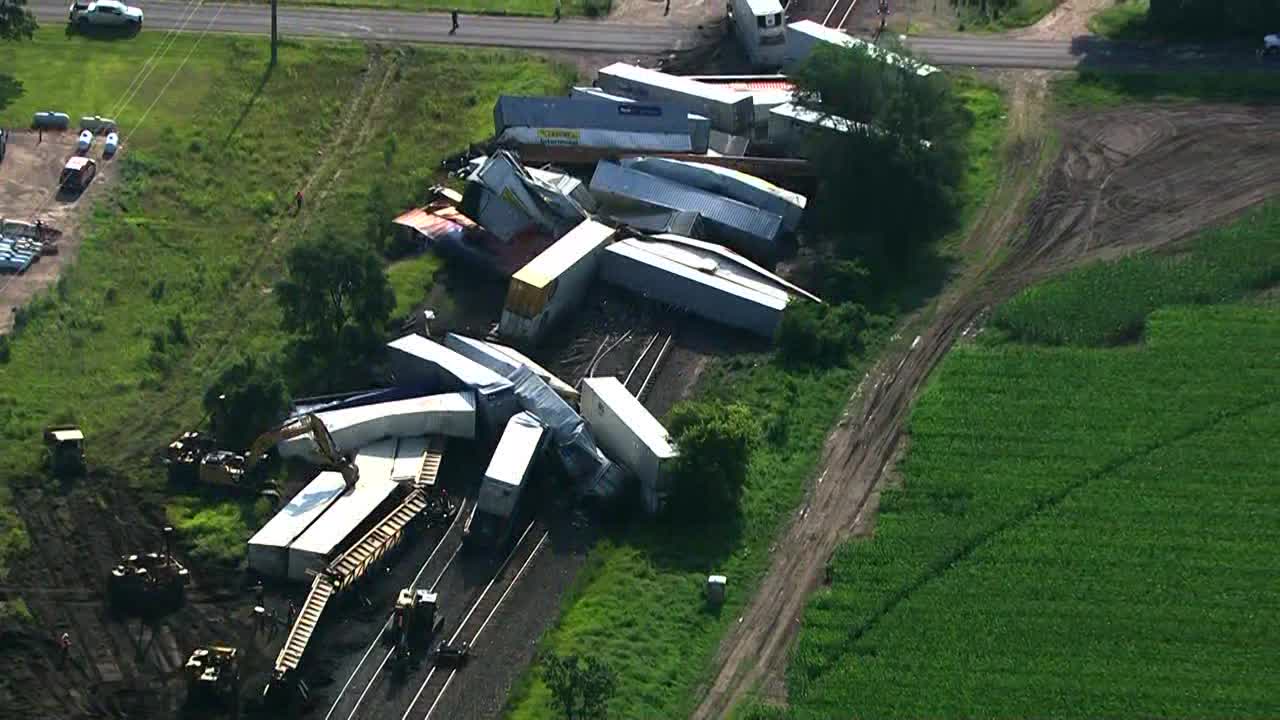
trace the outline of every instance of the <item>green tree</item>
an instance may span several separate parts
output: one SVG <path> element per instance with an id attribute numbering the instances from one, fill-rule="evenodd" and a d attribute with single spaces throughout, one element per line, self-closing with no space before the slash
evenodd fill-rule
<path id="1" fill-rule="evenodd" d="M 854 123 L 845 130 L 809 133 L 805 150 L 822 179 L 813 207 L 820 227 L 841 238 L 840 251 L 846 257 L 859 259 L 873 272 L 904 269 L 921 248 L 955 225 L 960 205 L 958 191 L 965 167 L 964 137 L 972 120 L 942 72 L 922 77 L 912 70 L 920 65 L 899 47 L 893 50 L 902 56 L 905 68 L 872 57 L 864 47 L 840 48 L 834 46 L 821 48 L 791 73 L 798 87 L 796 103 L 823 116 L 844 118 Z"/>
<path id="2" fill-rule="evenodd" d="M 689 516 L 704 513 L 710 508 L 736 508 L 745 482 L 751 450 L 759 436 L 759 426 L 750 408 L 741 404 L 732 404 L 715 401 L 686 401 L 673 408 L 667 419 L 667 426 L 679 451 L 672 470 L 672 494 L 668 501 L 668 510 L 676 516 Z"/>
<path id="3" fill-rule="evenodd" d="M 607 717 L 607 703 L 616 691 L 616 675 L 607 664 L 595 657 L 581 658 L 575 655 L 562 656 L 549 652 L 543 657 L 542 668 L 544 680 L 550 690 L 557 706 L 567 720 L 597 720 Z"/>
<path id="4" fill-rule="evenodd" d="M 848 303 L 834 304 L 792 303 L 786 308 L 778 335 L 778 352 L 783 361 L 793 365 L 831 365 L 843 363 L 853 353 L 863 347 L 862 334 L 868 327 L 868 314 L 862 305 Z"/>
<path id="5" fill-rule="evenodd" d="M 26 0 L 0 0 L 0 40 L 14 40 L 31 39 L 38 25 L 34 16 L 26 6 Z"/>
<path id="6" fill-rule="evenodd" d="M 276 296 L 283 314 L 282 327 L 297 336 L 290 349 L 292 369 L 303 385 L 315 390 L 327 390 L 367 379 L 369 368 L 382 350 L 388 321 L 395 304 L 394 294 L 375 249 L 366 242 L 350 240 L 328 233 L 295 245 L 286 257 L 287 275 L 275 286 Z"/>
<path id="7" fill-rule="evenodd" d="M 222 371 L 203 397 L 204 408 L 212 419 L 215 436 L 222 446 L 230 448 L 247 448 L 255 437 L 281 420 L 287 413 L 291 401 L 278 360 L 274 358 L 248 355 L 236 359 Z"/>

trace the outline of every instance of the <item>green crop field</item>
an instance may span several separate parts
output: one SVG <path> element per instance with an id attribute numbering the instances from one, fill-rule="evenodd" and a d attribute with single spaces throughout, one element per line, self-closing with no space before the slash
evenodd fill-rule
<path id="1" fill-rule="evenodd" d="M 744 403 L 763 421 L 765 441 L 753 450 L 739 520 L 727 522 L 711 513 L 703 526 L 635 523 L 592 549 L 588 562 L 567 599 L 557 627 L 544 640 L 544 646 L 561 653 L 582 652 L 605 661 L 619 674 L 618 694 L 610 704 L 611 716 L 623 718 L 670 718 L 687 716 L 695 700 L 694 689 L 705 676 L 720 638 L 740 613 L 769 562 L 769 547 L 780 527 L 799 502 L 821 454 L 822 445 L 856 383 L 887 338 L 871 337 L 864 353 L 848 366 L 816 370 L 787 368 L 768 356 L 740 355 L 714 364 L 699 382 L 699 396 Z M 995 183 L 1005 122 L 1003 101 L 992 88 L 964 81 L 959 91 L 975 120 L 968 141 L 974 150 L 964 189 L 970 206 L 981 204 Z M 535 667 L 509 699 L 509 716 L 522 720 L 557 717 Z M 714 571 L 732 578 L 727 602 L 718 613 L 706 610 L 703 598 L 706 576 Z"/>
<path id="2" fill-rule="evenodd" d="M 10 511 L 12 487 L 48 486 L 39 466 L 39 431 L 46 423 L 71 418 L 86 428 L 90 465 L 148 489 L 162 482 L 149 457 L 171 437 L 199 420 L 205 386 L 238 352 L 273 351 L 283 344 L 270 287 L 280 274 L 284 252 L 299 238 L 321 232 L 364 236 L 372 224 L 414 204 L 434 179 L 440 158 L 491 133 L 491 106 L 499 92 L 558 93 L 569 83 L 566 69 L 514 52 L 412 48 L 387 50 L 346 43 L 285 43 L 278 68 L 267 74 L 264 44 L 257 40 L 219 36 L 179 35 L 123 111 L 112 110 L 165 37 L 157 32 L 115 41 L 93 40 L 51 29 L 39 32 L 33 42 L 0 43 L 0 126 L 24 127 L 35 109 L 58 108 L 75 115 L 116 113 L 125 139 L 116 183 L 95 189 L 79 258 L 54 289 L 23 312 L 0 370 L 0 575 L 4 554 L 26 543 L 21 526 Z M 169 515 L 204 556 L 232 560 L 255 519 L 252 505 L 206 505 L 177 500 Z M 398 304 L 412 306 L 414 289 L 427 287 L 434 264 L 407 262 L 394 272 Z M 295 218 L 290 207 L 294 191 L 307 186 L 306 211 Z"/>
<path id="3" fill-rule="evenodd" d="M 904 486 L 884 492 L 875 539 L 850 543 L 836 553 L 832 586 L 812 598 L 789 670 L 790 710 L 754 710 L 761 717 L 1276 717 L 1280 707 L 1274 679 L 1280 671 L 1280 559 L 1280 491 L 1275 470 L 1280 464 L 1280 309 L 1273 294 L 1280 262 L 1280 205 L 1274 204 L 1199 239 L 1188 254 L 1138 257 L 1114 266 L 1088 267 L 1020 295 L 996 315 L 1005 332 L 955 348 L 931 379 L 910 420 L 911 447 L 903 465 Z M 1020 337 L 1062 344 L 1049 346 L 1009 340 L 1011 329 Z M 1230 253 L 1254 248 L 1237 260 Z"/>

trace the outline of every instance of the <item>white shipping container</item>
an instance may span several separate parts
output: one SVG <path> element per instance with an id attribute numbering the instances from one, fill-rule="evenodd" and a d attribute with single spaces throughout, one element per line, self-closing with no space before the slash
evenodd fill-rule
<path id="1" fill-rule="evenodd" d="M 447 347 L 507 377 L 517 370 L 521 365 L 525 365 L 563 397 L 577 398 L 578 392 L 532 360 L 515 349 L 499 344 L 476 339 L 454 333 L 448 333 L 445 342 Z"/>
<path id="2" fill-rule="evenodd" d="M 368 445 L 358 451 L 355 456 L 353 461 L 359 471 L 359 479 L 391 481 L 396 458 L 398 439 L 388 438 Z"/>
<path id="3" fill-rule="evenodd" d="M 912 66 L 904 57 L 859 38 L 855 38 L 836 28 L 830 28 L 809 19 L 787 24 L 785 65 L 789 66 L 806 60 L 819 45 L 831 45 L 850 48 L 862 48 L 873 57 L 889 64 L 905 69 Z M 925 77 L 939 71 L 938 68 L 921 63 L 914 66 L 916 76 Z"/>
<path id="4" fill-rule="evenodd" d="M 683 105 L 687 110 L 708 117 L 713 128 L 732 134 L 741 134 L 749 131 L 754 118 L 753 100 L 748 94 L 624 63 L 616 63 L 599 70 L 596 84 L 607 92 L 641 100 L 665 101 Z"/>
<path id="5" fill-rule="evenodd" d="M 394 465 L 391 474 L 391 480 L 398 483 L 414 483 L 422 469 L 423 462 L 428 448 L 428 440 L 426 436 L 400 438 L 396 450 Z"/>
<path id="6" fill-rule="evenodd" d="M 352 490 L 338 497 L 310 527 L 289 546 L 288 572 L 289 580 L 306 581 L 310 578 L 308 571 L 319 571 L 327 567 L 329 561 L 346 549 L 349 540 L 358 527 L 384 504 L 401 486 L 387 478 L 366 478 L 362 475 Z"/>
<path id="7" fill-rule="evenodd" d="M 307 530 L 339 496 L 346 486 L 340 472 L 322 472 L 303 488 L 262 527 L 248 542 L 248 564 L 250 569 L 266 577 L 283 578 L 288 575 L 288 549 L 290 544 Z"/>
<path id="8" fill-rule="evenodd" d="M 420 385 L 426 387 L 473 390 L 482 428 L 488 433 L 496 434 L 518 409 L 511 383 L 497 373 L 432 340 L 416 334 L 410 334 L 389 343 L 391 368 L 398 382 L 403 385 Z M 425 434 L 444 434 L 427 429 Z"/>
<path id="9" fill-rule="evenodd" d="M 532 260 L 512 276 L 499 326 L 499 333 L 518 342 L 533 344 L 566 315 L 578 308 L 595 274 L 598 251 L 614 236 L 614 229 L 592 220 L 585 220 L 575 228 Z"/>
<path id="10" fill-rule="evenodd" d="M 668 464 L 678 454 L 665 428 L 614 376 L 587 378 L 583 381 L 581 409 L 583 417 L 600 446 L 610 458 L 625 465 L 639 479 L 644 507 L 647 512 L 657 513 L 669 491 Z"/>
<path id="11" fill-rule="evenodd" d="M 426 434 L 473 439 L 476 431 L 476 402 L 473 392 L 463 391 L 405 399 L 317 413 L 332 436 L 340 452 L 352 452 L 383 438 L 413 437 Z M 281 457 L 306 459 L 317 463 L 321 459 L 315 442 L 308 434 L 280 442 L 277 449 Z"/>
<path id="12" fill-rule="evenodd" d="M 512 516 L 526 483 L 527 478 L 546 442 L 549 433 L 543 424 L 529 412 L 522 412 L 510 418 L 484 476 L 477 501 L 477 512 L 508 519 Z"/>

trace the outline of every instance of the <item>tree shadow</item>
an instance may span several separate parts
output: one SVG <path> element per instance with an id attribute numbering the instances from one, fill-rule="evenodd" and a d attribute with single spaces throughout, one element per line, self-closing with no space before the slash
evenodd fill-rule
<path id="1" fill-rule="evenodd" d="M 17 99 L 21 97 L 25 92 L 25 88 L 22 82 L 13 76 L 6 73 L 0 73 L 0 111 L 4 110 Z"/>
<path id="2" fill-rule="evenodd" d="M 230 147 L 243 123 L 252 111 L 274 71 L 275 65 L 268 64 L 261 76 L 248 101 L 244 106 L 228 132 L 223 144 Z"/>
<path id="3" fill-rule="evenodd" d="M 134 39 L 140 33 L 140 28 L 136 27 L 115 26 L 117 27 L 87 26 L 83 27 L 68 23 L 65 28 L 64 34 L 68 37 L 77 35 L 93 41 L 111 42 Z"/>

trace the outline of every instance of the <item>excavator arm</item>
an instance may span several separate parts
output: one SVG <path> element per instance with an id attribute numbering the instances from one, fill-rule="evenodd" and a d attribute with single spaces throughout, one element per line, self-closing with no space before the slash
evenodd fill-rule
<path id="1" fill-rule="evenodd" d="M 260 460 L 270 447 L 282 441 L 310 434 L 315 442 L 323 459 L 322 468 L 339 471 L 343 476 L 348 491 L 354 486 L 358 478 L 358 469 L 351 460 L 342 454 L 322 420 L 316 414 L 306 414 L 262 434 L 253 442 L 246 460 L 246 471 L 252 469 Z"/>

